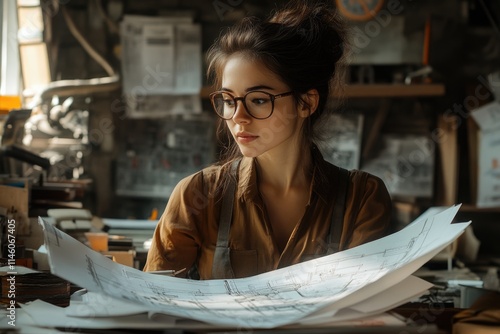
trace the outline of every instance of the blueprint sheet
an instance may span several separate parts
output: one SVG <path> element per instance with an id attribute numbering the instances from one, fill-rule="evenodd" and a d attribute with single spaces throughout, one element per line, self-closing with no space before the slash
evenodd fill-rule
<path id="1" fill-rule="evenodd" d="M 354 306 L 359 307 L 360 303 L 389 289 L 405 279 L 460 235 L 470 223 L 451 223 L 460 206 L 454 206 L 426 219 L 414 222 L 396 233 L 351 249 L 252 277 L 237 279 L 197 281 L 146 273 L 115 263 L 62 232 L 40 218 L 39 222 L 43 226 L 50 265 L 52 273 L 90 291 L 105 294 L 115 298 L 143 305 L 152 312 L 202 321 L 211 324 L 235 327 L 268 328 L 303 322 L 318 317 L 333 316 L 340 310 Z"/>

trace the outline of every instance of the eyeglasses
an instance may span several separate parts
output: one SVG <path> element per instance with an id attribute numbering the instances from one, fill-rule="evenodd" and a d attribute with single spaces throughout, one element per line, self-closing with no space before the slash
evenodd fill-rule
<path id="1" fill-rule="evenodd" d="M 217 91 L 210 94 L 210 99 L 216 113 L 219 117 L 225 120 L 231 119 L 234 115 L 236 111 L 237 100 L 241 100 L 248 114 L 254 118 L 259 119 L 265 119 L 270 117 L 274 110 L 274 101 L 279 98 L 288 96 L 293 94 L 293 91 L 275 95 L 262 91 L 251 91 L 247 93 L 242 97 L 236 97 L 229 93 L 224 91 Z"/>

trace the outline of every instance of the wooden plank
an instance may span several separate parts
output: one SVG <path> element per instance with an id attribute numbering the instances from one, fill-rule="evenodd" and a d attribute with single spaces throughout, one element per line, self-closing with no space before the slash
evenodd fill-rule
<path id="1" fill-rule="evenodd" d="M 480 142 L 480 130 L 476 122 L 470 117 L 467 120 L 467 132 L 469 155 L 470 185 L 471 203 L 477 203 L 478 187 L 478 181 L 479 165 L 478 167 L 479 152 L 478 150 Z"/>
<path id="2" fill-rule="evenodd" d="M 445 86 L 441 84 L 413 84 L 409 85 L 397 84 L 350 84 L 352 85 L 347 85 L 343 91 L 334 93 L 333 98 L 337 97 L 350 98 L 367 98 L 400 97 L 400 98 L 407 97 L 420 97 L 443 96 L 445 93 Z M 204 86 L 200 91 L 200 97 L 204 98 L 208 98 L 209 94 L 214 90 L 212 86 Z"/>
<path id="3" fill-rule="evenodd" d="M 449 206 L 456 204 L 458 188 L 458 161 L 457 124 L 457 118 L 450 119 L 449 115 L 445 118 L 443 115 L 439 115 L 437 121 L 438 138 L 434 138 L 438 146 L 440 162 L 440 169 L 438 172 L 438 189 L 436 189 L 436 199 L 437 205 Z"/>
<path id="4" fill-rule="evenodd" d="M 460 212 L 480 213 L 500 213 L 500 207 L 484 207 L 486 208 L 480 207 L 475 206 L 477 205 L 466 204 L 462 204 L 461 209 L 460 207 Z"/>
<path id="5" fill-rule="evenodd" d="M 376 143 L 380 133 L 380 129 L 381 129 L 386 119 L 390 109 L 391 103 L 390 99 L 383 99 L 380 107 L 377 111 L 375 118 L 371 126 L 368 134 L 367 139 L 364 144 L 364 147 L 362 153 L 362 158 L 365 159 L 369 156 L 374 144 Z"/>
<path id="6" fill-rule="evenodd" d="M 383 97 L 414 97 L 437 96 L 443 96 L 445 93 L 445 87 L 441 84 L 413 84 L 409 85 L 393 84 L 375 84 L 371 85 L 356 84 L 352 85 L 348 85 L 345 90 L 345 97 L 350 98 L 360 98 Z"/>

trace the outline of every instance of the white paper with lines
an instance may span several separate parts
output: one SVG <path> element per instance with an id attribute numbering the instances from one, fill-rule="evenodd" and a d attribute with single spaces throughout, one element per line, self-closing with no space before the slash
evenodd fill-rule
<path id="1" fill-rule="evenodd" d="M 405 229 L 380 239 L 351 249 L 259 275 L 240 279 L 198 281 L 149 274 L 113 262 L 40 219 L 44 229 L 50 265 L 52 273 L 91 291 L 102 293 L 118 299 L 123 299 L 144 305 L 153 312 L 202 321 L 212 324 L 236 327 L 268 328 L 323 318 L 327 315 L 332 316 L 338 311 L 360 303 L 384 291 L 391 297 L 390 288 L 405 279 L 460 235 L 471 222 L 451 224 L 460 206 L 454 206 L 436 215 L 409 225 Z M 409 296 L 391 296 L 400 298 L 403 303 Z"/>

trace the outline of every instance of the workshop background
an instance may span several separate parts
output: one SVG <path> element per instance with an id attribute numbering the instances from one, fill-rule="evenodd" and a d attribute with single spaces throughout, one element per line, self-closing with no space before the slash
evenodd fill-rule
<path id="1" fill-rule="evenodd" d="M 49 208 L 85 208 L 98 217 L 126 219 L 156 219 L 162 213 L 172 189 L 180 179 L 216 161 L 220 146 L 216 138 L 216 118 L 209 105 L 208 94 L 213 89 L 206 80 L 205 52 L 223 29 L 248 16 L 266 17 L 286 1 L 244 0 L 195 1 L 191 0 L 94 0 L 36 1 L 2 1 L 0 8 L 2 23 L 1 109 L 2 163 L 0 170 L 4 183 L 21 182 L 29 191 L 29 216 L 45 215 Z M 347 86 L 343 92 L 334 94 L 330 106 L 336 114 L 322 148 L 327 159 L 342 166 L 366 170 L 383 177 L 394 200 L 394 220 L 402 227 L 430 207 L 463 203 L 459 219 L 471 219 L 483 253 L 500 255 L 500 245 L 493 240 L 500 231 L 500 189 L 499 142 L 473 114 L 484 105 L 492 119 L 500 114 L 494 98 L 499 98 L 500 38 L 500 2 L 492 0 L 402 0 L 370 1 L 370 14 L 351 6 L 349 1 L 333 0 L 351 28 L 351 54 L 348 68 L 343 79 Z"/>

